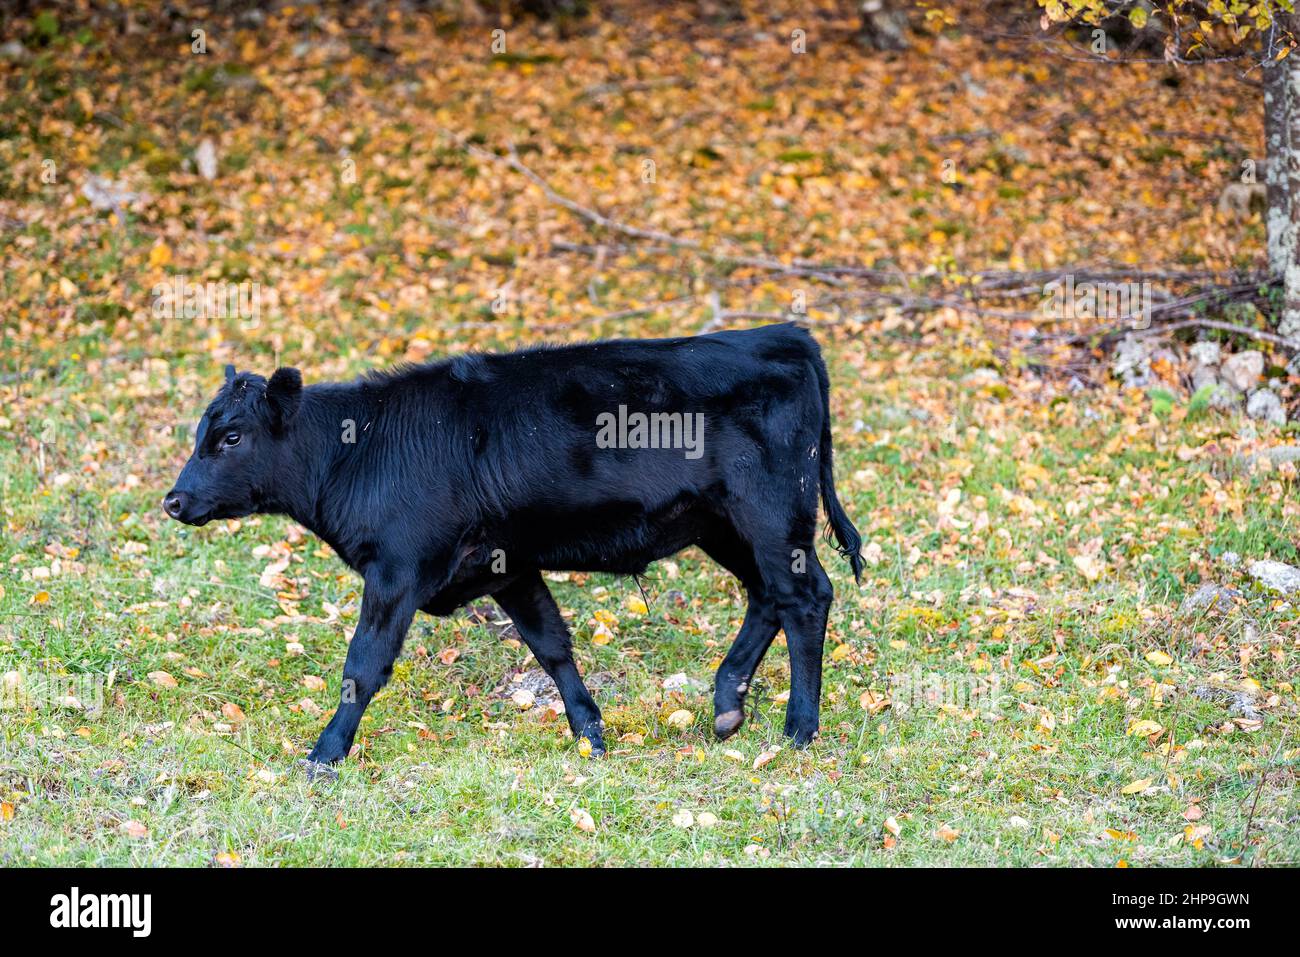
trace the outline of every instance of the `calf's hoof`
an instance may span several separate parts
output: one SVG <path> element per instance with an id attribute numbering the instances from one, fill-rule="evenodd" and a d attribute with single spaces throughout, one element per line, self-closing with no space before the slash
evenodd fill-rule
<path id="1" fill-rule="evenodd" d="M 809 746 L 818 735 L 818 728 L 815 724 L 810 726 L 804 725 L 795 725 L 787 724 L 784 731 L 785 735 L 791 738 L 796 748 L 803 748 Z"/>
<path id="2" fill-rule="evenodd" d="M 714 729 L 716 737 L 721 740 L 725 740 L 734 734 L 742 726 L 744 719 L 743 710 L 738 709 L 720 713 L 715 716 Z"/>
<path id="3" fill-rule="evenodd" d="M 339 778 L 339 772 L 329 764 L 325 764 L 306 758 L 308 759 L 300 759 L 297 763 L 309 781 L 320 781 L 324 783 L 336 782 Z"/>
<path id="4" fill-rule="evenodd" d="M 603 739 L 601 723 L 597 722 L 593 724 L 588 724 L 581 732 L 576 734 L 576 739 L 581 753 L 588 757 L 600 757 L 606 754 L 606 747 Z"/>

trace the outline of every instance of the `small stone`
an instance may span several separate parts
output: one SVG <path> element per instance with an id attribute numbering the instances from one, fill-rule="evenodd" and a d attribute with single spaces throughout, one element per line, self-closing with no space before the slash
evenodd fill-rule
<path id="1" fill-rule="evenodd" d="M 1241 594 L 1238 590 L 1213 583 L 1204 583 L 1193 593 L 1185 598 L 1180 607 L 1180 613 L 1185 614 L 1204 609 L 1217 612 L 1222 612 L 1232 607 L 1234 599 Z"/>
<path id="2" fill-rule="evenodd" d="M 1112 366 L 1112 375 L 1122 382 L 1125 387 L 1140 388 L 1149 384 L 1151 380 L 1151 371 L 1150 367 L 1152 346 L 1143 339 L 1127 336 L 1117 345 Z"/>
<path id="3" fill-rule="evenodd" d="M 683 672 L 679 672 L 664 679 L 662 686 L 666 691 L 700 691 L 708 688 L 703 682 L 689 676 Z"/>
<path id="4" fill-rule="evenodd" d="M 1273 465 L 1278 465 L 1300 461 L 1300 446 L 1294 445 L 1285 445 L 1268 449 L 1263 453 Z"/>
<path id="5" fill-rule="evenodd" d="M 1220 561 L 1226 568 L 1235 568 L 1240 564 L 1241 558 L 1239 554 L 1233 551 L 1226 551 L 1220 557 Z"/>
<path id="6" fill-rule="evenodd" d="M 1246 413 L 1250 418 L 1261 421 L 1266 421 L 1278 426 L 1286 424 L 1286 413 L 1279 397 L 1269 389 L 1260 389 L 1250 396 L 1246 408 Z"/>
<path id="7" fill-rule="evenodd" d="M 1246 392 L 1254 386 L 1263 374 L 1264 366 L 1264 355 L 1256 350 L 1248 350 L 1228 357 L 1222 363 L 1221 374 L 1224 381 L 1240 392 Z"/>
<path id="8" fill-rule="evenodd" d="M 17 40 L 10 40 L 0 46 L 0 59 L 16 62 L 26 62 L 31 58 L 31 54 L 21 42 Z"/>
<path id="9" fill-rule="evenodd" d="M 522 711 L 532 708 L 536 700 L 534 693 L 527 689 L 521 688 L 514 691 L 511 696 L 512 701 L 518 709 Z"/>
<path id="10" fill-rule="evenodd" d="M 215 143 L 211 138 L 205 137 L 200 143 L 195 153 L 195 162 L 201 176 L 208 181 L 215 181 L 218 170 L 218 158 Z"/>
<path id="11" fill-rule="evenodd" d="M 1211 341 L 1201 341 L 1192 345 L 1189 350 L 1191 358 L 1196 362 L 1204 366 L 1217 366 L 1221 359 L 1221 349 L 1219 343 Z"/>
<path id="12" fill-rule="evenodd" d="M 1243 398 L 1241 392 L 1231 386 L 1224 383 L 1218 383 L 1210 394 L 1207 401 L 1211 408 L 1221 411 L 1230 411 L 1240 406 Z"/>
<path id="13" fill-rule="evenodd" d="M 1300 590 L 1300 569 L 1281 562 L 1270 560 L 1254 561 L 1248 569 L 1250 575 L 1265 587 L 1287 596 Z"/>
<path id="14" fill-rule="evenodd" d="M 1208 386 L 1212 387 L 1219 385 L 1217 371 L 1214 367 L 1199 364 L 1192 367 L 1192 386 L 1194 391 L 1197 391 Z"/>

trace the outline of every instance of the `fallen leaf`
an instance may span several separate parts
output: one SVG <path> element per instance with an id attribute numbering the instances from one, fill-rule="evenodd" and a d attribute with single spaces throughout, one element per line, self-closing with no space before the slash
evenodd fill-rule
<path id="1" fill-rule="evenodd" d="M 1154 720 L 1146 719 L 1132 722 L 1127 733 L 1131 736 L 1147 736 L 1155 734 L 1159 734 L 1164 730 L 1162 725 Z"/>
<path id="2" fill-rule="evenodd" d="M 220 709 L 223 716 L 233 723 L 243 722 L 246 718 L 245 714 L 241 708 L 236 704 L 232 702 L 225 702 Z"/>
<path id="3" fill-rule="evenodd" d="M 570 820 L 576 828 L 582 831 L 590 833 L 596 830 L 595 822 L 590 813 L 583 809 L 579 808 L 574 808 L 569 811 Z"/>
<path id="4" fill-rule="evenodd" d="M 1135 780 L 1121 789 L 1121 793 L 1125 795 L 1132 795 L 1143 791 L 1150 787 L 1153 779 L 1149 778 Z"/>
<path id="5" fill-rule="evenodd" d="M 695 717 L 691 711 L 684 709 L 678 709 L 670 714 L 667 719 L 667 723 L 671 726 L 680 729 L 685 729 L 689 727 L 694 723 Z"/>

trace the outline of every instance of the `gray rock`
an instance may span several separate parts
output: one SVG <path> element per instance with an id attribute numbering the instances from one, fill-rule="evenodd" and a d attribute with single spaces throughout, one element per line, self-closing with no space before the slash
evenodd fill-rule
<path id="1" fill-rule="evenodd" d="M 1220 561 L 1226 568 L 1235 568 L 1240 564 L 1241 558 L 1239 554 L 1233 551 L 1226 551 L 1220 557 Z"/>
<path id="2" fill-rule="evenodd" d="M 92 175 L 81 185 L 81 192 L 97 210 L 121 213 L 123 207 L 140 201 L 145 198 L 143 194 L 127 190 L 121 184 L 100 176 Z"/>
<path id="3" fill-rule="evenodd" d="M 967 385 L 982 386 L 996 385 L 1002 382 L 1002 377 L 994 368 L 983 367 L 971 371 L 962 378 L 962 383 Z"/>
<path id="4" fill-rule="evenodd" d="M 1268 449 L 1262 454 L 1274 465 L 1278 465 L 1300 461 L 1300 446 L 1292 445 L 1285 445 Z"/>
<path id="5" fill-rule="evenodd" d="M 1280 398 L 1272 391 L 1267 389 L 1259 389 L 1252 394 L 1248 400 L 1246 407 L 1246 414 L 1253 419 L 1264 421 L 1280 426 L 1286 423 L 1286 414 Z"/>
<path id="6" fill-rule="evenodd" d="M 212 181 L 216 179 L 218 171 L 218 157 L 215 142 L 209 137 L 205 137 L 200 143 L 195 154 L 195 162 L 201 176 L 208 181 Z"/>
<path id="7" fill-rule="evenodd" d="M 1239 391 L 1225 383 L 1219 383 L 1208 397 L 1208 403 L 1211 408 L 1221 411 L 1231 411 L 1240 407 L 1243 397 Z"/>
<path id="8" fill-rule="evenodd" d="M 1238 590 L 1213 583 L 1203 583 L 1195 592 L 1185 598 L 1180 606 L 1180 613 L 1186 614 L 1202 610 L 1208 610 L 1214 612 L 1223 612 L 1229 610 L 1233 605 L 1233 600 L 1241 594 Z"/>
<path id="9" fill-rule="evenodd" d="M 1193 694 L 1197 699 L 1213 702 L 1226 707 L 1231 714 L 1239 715 L 1249 720 L 1262 720 L 1264 716 L 1255 705 L 1254 697 L 1250 694 L 1243 691 L 1211 686 L 1199 686 L 1194 689 Z"/>
<path id="10" fill-rule="evenodd" d="M 1126 335 L 1117 346 L 1112 364 L 1112 375 L 1126 386 L 1140 388 L 1149 384 L 1151 377 L 1150 365 L 1152 348 L 1145 340 Z"/>
<path id="11" fill-rule="evenodd" d="M 1218 376 L 1216 367 L 1200 364 L 1195 364 L 1192 370 L 1192 381 L 1193 391 L 1197 391 L 1206 386 L 1211 386 L 1218 385 Z"/>
<path id="12" fill-rule="evenodd" d="M 1216 366 L 1220 363 L 1221 357 L 1220 343 L 1211 341 L 1201 341 L 1192 345 L 1189 350 L 1191 358 L 1197 363 L 1203 366 Z"/>
<path id="13" fill-rule="evenodd" d="M 1262 560 L 1251 563 L 1248 569 L 1249 575 L 1265 587 L 1283 595 L 1289 595 L 1300 590 L 1300 569 L 1282 562 L 1271 560 Z"/>
<path id="14" fill-rule="evenodd" d="M 1221 375 L 1224 382 L 1241 392 L 1247 392 L 1258 382 L 1264 371 L 1264 355 L 1256 350 L 1249 350 L 1229 356 L 1222 362 Z"/>
<path id="15" fill-rule="evenodd" d="M 662 685 L 664 690 L 671 691 L 698 692 L 707 690 L 707 684 L 682 672 L 670 676 L 664 679 Z"/>
<path id="16" fill-rule="evenodd" d="M 17 40 L 10 40 L 0 46 L 0 59 L 16 62 L 25 62 L 31 59 L 31 54 L 23 44 Z"/>

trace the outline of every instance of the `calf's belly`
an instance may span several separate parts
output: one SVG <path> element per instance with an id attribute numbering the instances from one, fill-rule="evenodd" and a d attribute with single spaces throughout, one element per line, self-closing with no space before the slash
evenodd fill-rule
<path id="1" fill-rule="evenodd" d="M 534 510 L 511 517 L 506 536 L 512 546 L 504 550 L 508 565 L 512 551 L 525 565 L 550 570 L 595 571 L 623 574 L 640 574 L 652 562 L 672 554 L 698 541 L 713 517 L 700 502 L 680 500 L 651 511 L 629 503 L 601 505 L 585 509 L 567 509 L 551 512 Z"/>

